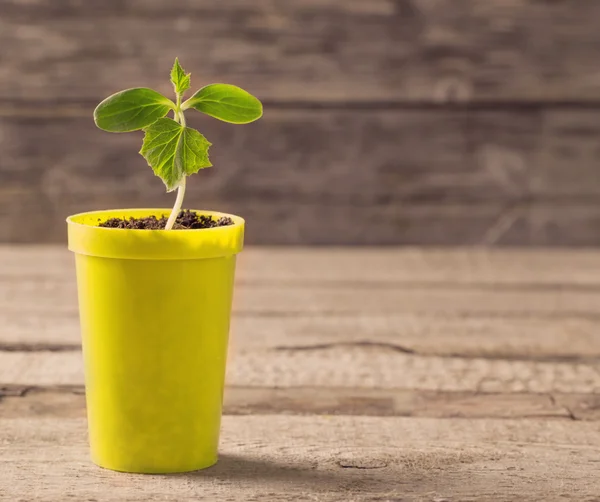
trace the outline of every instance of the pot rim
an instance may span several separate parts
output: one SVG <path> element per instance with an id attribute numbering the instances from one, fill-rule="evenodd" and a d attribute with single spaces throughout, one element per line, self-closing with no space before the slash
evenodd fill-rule
<path id="1" fill-rule="evenodd" d="M 69 216 L 66 220 L 68 228 L 68 248 L 78 254 L 107 258 L 154 260 L 176 260 L 214 258 L 233 255 L 242 251 L 245 225 L 244 219 L 236 215 L 216 211 L 191 209 L 199 213 L 215 217 L 228 216 L 234 221 L 233 225 L 201 229 L 171 230 L 149 230 L 102 227 L 97 226 L 97 221 L 114 217 L 127 218 L 131 216 L 168 215 L 172 209 L 154 208 L 131 208 L 82 212 Z"/>
<path id="2" fill-rule="evenodd" d="M 113 214 L 122 212 L 124 214 L 134 212 L 149 212 L 151 214 L 159 212 L 163 215 L 168 217 L 172 209 L 156 208 L 122 208 L 120 209 L 109 209 L 89 211 L 82 212 L 71 215 L 66 218 L 66 222 L 69 224 L 97 228 L 98 230 L 119 231 L 143 231 L 146 229 L 125 229 L 109 227 L 100 227 L 96 224 L 89 224 L 77 221 L 77 219 L 93 215 L 98 216 L 102 219 L 102 214 L 111 215 L 110 217 L 117 217 Z M 211 210 L 189 209 L 192 211 L 206 215 L 222 217 L 228 217 L 235 221 L 233 225 L 200 229 L 181 229 L 176 231 L 194 232 L 199 231 L 214 231 L 238 225 L 244 225 L 245 220 L 237 215 Z M 154 232 L 169 232 L 172 230 L 166 230 L 148 230 Z M 131 217 L 131 214 L 126 215 Z"/>

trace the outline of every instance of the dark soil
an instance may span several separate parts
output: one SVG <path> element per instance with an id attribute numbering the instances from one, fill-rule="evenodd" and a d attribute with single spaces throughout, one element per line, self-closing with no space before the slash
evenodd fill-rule
<path id="1" fill-rule="evenodd" d="M 172 229 L 178 229 L 182 230 L 191 229 L 199 229 L 210 228 L 233 225 L 233 220 L 228 217 L 222 217 L 215 219 L 210 216 L 200 215 L 194 211 L 186 210 L 180 212 Z M 159 218 L 154 215 L 142 218 L 135 218 L 131 217 L 128 219 L 116 218 L 112 218 L 98 224 L 98 227 L 131 229 L 154 230 L 161 230 L 165 228 L 168 218 L 167 216 L 163 215 Z"/>

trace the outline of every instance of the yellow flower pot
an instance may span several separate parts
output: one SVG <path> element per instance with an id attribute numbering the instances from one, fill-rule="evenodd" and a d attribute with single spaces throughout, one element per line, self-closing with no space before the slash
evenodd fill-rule
<path id="1" fill-rule="evenodd" d="M 139 217 L 168 214 L 169 209 L 134 209 L 88 212 L 67 218 L 69 249 L 75 253 L 84 362 L 89 433 L 92 460 L 101 467 L 119 471 L 142 473 L 169 473 L 190 471 L 209 467 L 217 461 L 217 455 L 236 255 L 243 248 L 244 220 L 236 216 L 204 211 L 198 213 L 232 217 L 234 225 L 200 230 L 132 230 L 97 227 L 98 221 L 114 217 Z"/>

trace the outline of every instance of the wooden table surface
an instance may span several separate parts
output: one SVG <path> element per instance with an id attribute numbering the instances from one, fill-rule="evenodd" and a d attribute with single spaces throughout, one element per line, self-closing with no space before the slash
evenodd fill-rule
<path id="1" fill-rule="evenodd" d="M 0 500 L 15 501 L 243 501 L 295 500 L 328 501 L 600 500 L 600 251 L 557 251 L 475 250 L 250 248 L 240 255 L 238 273 L 219 465 L 198 473 L 170 476 L 126 475 L 100 469 L 88 460 L 83 380 L 73 259 L 65 249 L 57 247 L 2 247 L 0 257 Z"/>

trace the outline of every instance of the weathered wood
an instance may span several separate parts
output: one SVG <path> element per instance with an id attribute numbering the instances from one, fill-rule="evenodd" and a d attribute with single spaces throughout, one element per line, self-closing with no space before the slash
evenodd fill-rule
<path id="1" fill-rule="evenodd" d="M 250 248 L 240 259 L 223 432 L 221 463 L 213 469 L 184 476 L 127 476 L 98 469 L 89 462 L 85 427 L 82 363 L 79 348 L 72 258 L 63 248 L 0 248 L 0 473 L 0 499 L 49 501 L 67 497 L 80 500 L 299 500 L 305 497 L 326 501 L 425 500 L 593 500 L 600 491 L 596 463 L 600 446 L 597 425 L 600 394 L 598 315 L 600 255 L 590 252 L 449 251 L 330 249 L 296 250 Z"/>
<path id="2" fill-rule="evenodd" d="M 142 86 L 156 87 L 165 92 L 172 92 L 166 77 L 176 53 L 195 78 L 195 87 L 215 81 L 230 81 L 247 87 L 263 98 L 275 100 L 315 101 L 396 100 L 411 102 L 482 101 L 555 101 L 584 100 L 597 102 L 600 91 L 600 80 L 594 71 L 600 44 L 596 23 L 600 8 L 595 2 L 556 2 L 455 0 L 450 7 L 444 2 L 417 0 L 309 0 L 290 2 L 235 0 L 209 4 L 190 0 L 162 1 L 110 0 L 97 5 L 57 0 L 50 5 L 16 0 L 3 0 L 0 24 L 0 45 L 12 48 L 0 73 L 0 97 L 6 99 L 97 99 L 122 88 Z"/>
<path id="3" fill-rule="evenodd" d="M 261 121 L 251 127 L 234 127 L 217 121 L 198 123 L 213 144 L 214 168 L 203 171 L 189 183 L 186 205 L 240 213 L 248 220 L 248 243 L 301 244 L 559 244 L 599 245 L 600 208 L 596 203 L 595 122 L 600 123 L 600 111 L 569 112 L 434 110 L 270 110 Z M 137 153 L 141 134 L 107 135 L 95 129 L 88 110 L 85 116 L 67 116 L 49 123 L 47 119 L 19 116 L 0 122 L 0 149 L 6 153 L 1 163 L 0 212 L 4 216 L 0 231 L 0 242 L 57 242 L 65 240 L 65 217 L 76 212 L 110 207 L 169 207 L 173 200 Z"/>
<path id="4" fill-rule="evenodd" d="M 513 394 L 419 391 L 408 389 L 371 389 L 312 387 L 269 388 L 228 386 L 225 393 L 223 414 L 228 415 L 257 415 L 269 414 L 391 416 L 480 419 L 485 418 L 532 418 L 582 420 L 600 420 L 600 394 L 537 394 L 525 393 Z M 0 418 L 50 417 L 57 418 L 85 418 L 85 391 L 83 386 L 44 387 L 7 385 L 0 387 Z"/>
<path id="5" fill-rule="evenodd" d="M 555 318 L 551 317 L 512 318 L 505 316 L 456 315 L 450 314 L 351 315 L 276 317 L 234 317 L 232 327 L 232 346 L 235 351 L 256 350 L 327 350 L 338 346 L 375 347 L 426 356 L 469 357 L 492 359 L 525 360 L 544 362 L 591 362 L 600 361 L 600 320 L 572 317 Z"/>
<path id="6" fill-rule="evenodd" d="M 367 501 L 400 499 L 409 501 L 460 500 L 534 501 L 541 500 L 594 500 L 600 490 L 597 461 L 600 445 L 596 423 L 529 420 L 448 420 L 407 418 L 249 416 L 245 417 L 224 417 L 220 461 L 211 469 L 178 476 L 124 475 L 96 468 L 89 460 L 84 419 L 0 420 L 0 457 L 2 461 L 2 495 L 9 500 L 35 500 L 46 502 L 68 497 L 80 500 L 122 501 L 243 500 L 278 500 Z"/>
<path id="7" fill-rule="evenodd" d="M 598 247 L 600 240 L 600 207 L 593 203 L 577 202 L 558 204 L 550 202 L 530 208 L 531 228 L 531 241 L 543 246 L 560 246 L 561 243 L 576 246 Z"/>
<path id="8" fill-rule="evenodd" d="M 531 173 L 531 189 L 534 196 L 548 196 L 570 198 L 574 201 L 597 201 L 600 194 L 599 171 L 600 150 L 597 139 L 600 133 L 600 123 L 598 111 L 591 109 L 560 109 L 558 110 L 544 110 L 542 122 L 542 134 L 543 140 L 540 144 L 538 163 Z"/>
<path id="9" fill-rule="evenodd" d="M 234 302 L 234 313 L 238 315 L 295 315 L 310 314 L 317 315 L 392 314 L 397 313 L 442 314 L 451 313 L 464 315 L 473 314 L 493 316 L 524 317 L 535 315 L 546 317 L 560 317 L 577 316 L 593 318 L 600 316 L 600 291 L 583 289 L 562 290 L 558 289 L 524 290 L 517 288 L 496 289 L 472 287 L 433 287 L 418 285 L 407 287 L 397 286 L 350 289 L 342 285 L 308 285 L 283 288 L 279 285 L 268 284 L 262 285 L 241 284 L 237 287 Z M 49 283 L 41 290 L 39 280 L 24 280 L 11 284 L 10 290 L 0 290 L 0 307 L 5 315 L 31 312 L 33 307 L 40 316 L 48 312 L 52 316 L 61 313 L 68 316 L 75 316 L 77 311 L 75 283 Z M 370 291 L 378 294 L 366 294 Z M 36 302 L 38 306 L 29 305 Z"/>
<path id="10" fill-rule="evenodd" d="M 597 362 L 540 362 L 536 361 L 426 356 L 405 353 L 392 346 L 339 344 L 326 348 L 274 350 L 243 350 L 232 354 L 228 363 L 227 384 L 238 386 L 279 387 L 317 386 L 326 387 L 408 389 L 475 392 L 592 393 L 600 392 L 600 376 Z M 83 385 L 83 364 L 80 351 L 62 352 L 0 352 L 0 384 L 47 386 L 52 385 Z"/>
<path id="11" fill-rule="evenodd" d="M 392 349 L 399 348 L 426 356 L 478 357 L 496 359 L 550 361 L 594 361 L 600 357 L 598 302 L 600 275 L 600 254 L 585 251 L 569 252 L 450 250 L 446 251 L 407 249 L 277 249 L 248 248 L 239 258 L 237 299 L 232 328 L 233 353 L 249 350 L 298 349 L 326 350 L 338 346 L 369 343 Z M 0 351 L 74 350 L 79 346 L 79 329 L 72 255 L 61 247 L 2 247 L 0 251 L 0 261 L 3 265 L 0 287 Z"/>
<path id="12" fill-rule="evenodd" d="M 535 114 L 496 112 L 473 116 L 467 111 L 451 110 L 432 113 L 415 111 L 269 110 L 261 121 L 248 128 L 190 117 L 214 144 L 211 150 L 215 167 L 203 171 L 189 183 L 186 206 L 211 208 L 243 214 L 248 222 L 248 243 L 302 244 L 485 243 L 489 241 L 506 243 L 527 241 L 526 230 L 517 225 L 496 230 L 509 201 L 521 199 L 527 191 L 528 173 L 540 126 Z M 34 242 L 65 241 L 65 218 L 70 214 L 94 209 L 128 207 L 169 207 L 173 200 L 138 153 L 141 134 L 108 135 L 94 128 L 90 109 L 85 117 L 64 117 L 49 127 L 47 119 L 16 117 L 0 122 L 0 147 L 5 153 L 2 162 L 0 213 L 6 215 L 0 228 L 0 242 Z M 43 150 L 30 148 L 32 144 L 44 145 Z"/>
<path id="13" fill-rule="evenodd" d="M 249 243 L 294 244 L 367 244 L 600 245 L 597 169 L 600 79 L 593 71 L 600 42 L 594 21 L 600 12 L 594 3 L 456 0 L 450 9 L 444 2 L 417 0 L 335 0 L 286 2 L 237 0 L 208 5 L 188 0 L 162 1 L 110 0 L 97 7 L 59 0 L 49 6 L 15 0 L 1 2 L 0 45 L 11 48 L 0 71 L 0 215 L 0 242 L 57 242 L 65 240 L 64 217 L 75 212 L 106 207 L 169 206 L 172 201 L 138 154 L 140 135 L 101 135 L 89 119 L 95 102 L 119 88 L 146 85 L 171 93 L 166 76 L 175 52 L 203 82 L 226 80 L 245 86 L 266 100 L 266 117 L 251 127 L 233 127 L 216 121 L 198 123 L 212 141 L 216 168 L 202 173 L 190 187 L 186 203 L 243 214 L 248 220 Z M 465 107 L 436 105 L 454 101 L 472 103 Z"/>
<path id="14" fill-rule="evenodd" d="M 361 286 L 370 287 L 405 286 L 453 287 L 478 286 L 488 289 L 555 290 L 600 290 L 600 255 L 596 250 L 574 249 L 525 249 L 383 247 L 285 247 L 247 246 L 237 258 L 236 280 L 239 285 L 275 285 L 283 288 L 308 286 Z M 41 289 L 63 282 L 75 284 L 74 259 L 65 242 L 61 245 L 0 245 L 0 287 L 7 291 L 15 284 L 23 280 L 37 280 Z"/>
<path id="15" fill-rule="evenodd" d="M 234 316 L 231 328 L 232 354 L 247 350 L 325 350 L 336 346 L 371 345 L 394 350 L 410 352 L 425 356 L 470 357 L 489 359 L 525 360 L 544 362 L 589 362 L 600 361 L 600 319 L 580 318 L 575 316 L 555 317 L 508 318 L 501 315 L 493 316 L 448 313 L 443 315 L 429 314 L 370 315 L 366 314 L 349 315 L 245 316 Z M 53 315 L 33 311 L 1 315 L 0 351 L 21 352 L 54 351 L 53 352 L 78 350 L 80 343 L 79 323 L 76 312 L 62 315 Z"/>

